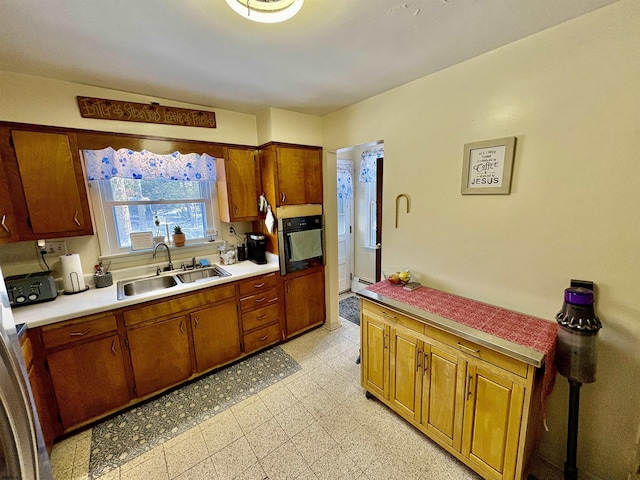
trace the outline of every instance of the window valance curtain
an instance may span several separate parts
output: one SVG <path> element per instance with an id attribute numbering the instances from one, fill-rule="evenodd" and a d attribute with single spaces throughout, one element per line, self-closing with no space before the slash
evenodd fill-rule
<path id="1" fill-rule="evenodd" d="M 376 183 L 376 162 L 378 158 L 383 158 L 384 154 L 384 146 L 374 147 L 376 148 L 367 149 L 362 152 L 361 157 L 359 181 L 362 183 Z"/>
<path id="2" fill-rule="evenodd" d="M 105 180 L 115 177 L 138 179 L 153 179 L 162 178 L 168 180 L 195 181 L 207 180 L 216 181 L 215 158 L 205 153 L 201 154 L 183 154 L 176 152 L 165 155 L 155 154 L 146 150 L 139 152 L 126 149 L 113 150 L 110 146 L 102 150 L 83 150 L 85 160 L 88 180 Z"/>
<path id="3" fill-rule="evenodd" d="M 342 198 L 346 199 L 353 198 L 353 181 L 351 171 L 350 169 L 342 168 L 338 167 L 337 172 L 337 182 L 338 198 Z"/>

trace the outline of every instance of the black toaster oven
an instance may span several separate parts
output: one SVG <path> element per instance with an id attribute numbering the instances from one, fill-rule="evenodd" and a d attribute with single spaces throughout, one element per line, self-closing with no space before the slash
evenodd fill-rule
<path id="1" fill-rule="evenodd" d="M 11 307 L 27 305 L 37 303 L 54 300 L 57 296 L 57 292 L 54 279 L 51 275 L 51 271 L 38 272 L 5 277 L 5 283 Z"/>

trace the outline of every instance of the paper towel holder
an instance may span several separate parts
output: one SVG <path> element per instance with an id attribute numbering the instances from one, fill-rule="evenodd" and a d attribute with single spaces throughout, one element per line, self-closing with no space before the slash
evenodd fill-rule
<path id="1" fill-rule="evenodd" d="M 79 278 L 77 272 L 72 272 L 70 273 L 69 274 L 69 279 L 73 288 L 77 285 L 78 288 L 80 288 Z M 88 290 L 89 290 L 90 286 L 86 284 L 86 286 L 83 290 L 71 291 L 72 292 L 66 291 L 62 292 L 66 295 L 71 295 L 84 292 Z"/>

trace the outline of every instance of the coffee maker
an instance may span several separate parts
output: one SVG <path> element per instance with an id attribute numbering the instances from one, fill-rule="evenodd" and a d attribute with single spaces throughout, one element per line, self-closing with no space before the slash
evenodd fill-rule
<path id="1" fill-rule="evenodd" d="M 256 232 L 250 232 L 246 234 L 247 242 L 247 254 L 248 259 L 257 264 L 267 264 L 266 255 L 266 236 L 260 233 Z"/>

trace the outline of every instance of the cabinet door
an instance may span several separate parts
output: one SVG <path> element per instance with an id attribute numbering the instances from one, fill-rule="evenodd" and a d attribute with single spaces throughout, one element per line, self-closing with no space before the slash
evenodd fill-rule
<path id="1" fill-rule="evenodd" d="M 284 289 L 286 329 L 287 337 L 313 326 L 324 322 L 325 316 L 324 273 L 322 269 L 309 274 L 299 276 L 284 281 Z"/>
<path id="2" fill-rule="evenodd" d="M 7 243 L 13 241 L 19 241 L 18 227 L 16 217 L 16 213 L 14 209 L 13 200 L 11 193 L 9 174 L 4 159 L 0 157 L 0 190 L 3 194 L 0 194 L 0 244 Z M 17 178 L 13 181 L 19 181 Z"/>
<path id="3" fill-rule="evenodd" d="M 259 178 L 259 167 L 253 150 L 249 150 L 226 148 L 224 159 L 217 159 L 216 165 L 218 177 L 217 184 L 220 216 L 222 221 L 228 222 L 258 220 L 257 200 L 260 193 Z"/>
<path id="4" fill-rule="evenodd" d="M 455 352 L 450 352 L 443 349 L 425 344 L 424 349 L 422 395 L 422 410 L 421 421 L 428 431 L 437 436 L 439 440 L 459 451 L 461 447 L 462 431 L 462 413 L 464 405 L 464 387 L 466 362 L 458 357 Z"/>
<path id="5" fill-rule="evenodd" d="M 391 357 L 390 372 L 390 400 L 397 411 L 405 416 L 420 420 L 420 404 L 423 354 L 422 353 L 423 343 L 412 335 L 398 332 L 391 328 L 391 348 L 390 353 Z"/>
<path id="6" fill-rule="evenodd" d="M 223 364 L 240 356 L 241 350 L 239 326 L 235 302 L 229 302 L 192 313 L 191 320 L 197 367 L 197 371 L 201 372 Z"/>
<path id="7" fill-rule="evenodd" d="M 104 414 L 127 403 L 130 399 L 127 385 L 125 368 L 118 335 L 114 334 L 105 338 L 71 346 L 46 355 L 54 390 L 63 426 L 66 430 L 94 417 Z"/>
<path id="8" fill-rule="evenodd" d="M 362 316 L 361 337 L 361 376 L 362 386 L 366 389 L 384 398 L 389 399 L 389 360 L 390 358 L 388 345 L 389 341 L 389 327 L 382 322 L 368 315 L 366 310 Z"/>
<path id="9" fill-rule="evenodd" d="M 466 398 L 462 449 L 462 453 L 482 471 L 487 471 L 496 476 L 510 478 L 514 476 L 524 397 L 524 388 L 497 373 L 482 366 L 469 363 L 467 370 L 465 394 Z"/>
<path id="10" fill-rule="evenodd" d="M 289 205 L 311 203 L 321 204 L 323 200 L 322 171 L 322 161 L 320 151 L 315 149 L 306 149 L 286 147 L 277 147 L 277 171 L 279 192 L 278 205 Z"/>
<path id="11" fill-rule="evenodd" d="M 141 397 L 181 382 L 191 376 L 192 371 L 186 318 L 183 316 L 136 328 L 129 329 L 127 333 L 137 395 Z"/>
<path id="12" fill-rule="evenodd" d="M 59 234 L 87 235 L 93 233 L 88 206 L 88 199 L 78 152 L 73 154 L 69 136 L 64 134 L 13 130 L 11 133 L 28 212 L 31 229 L 34 235 Z"/>

